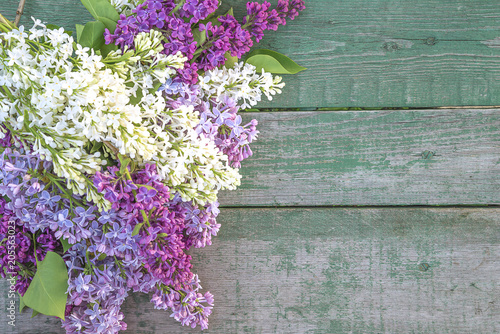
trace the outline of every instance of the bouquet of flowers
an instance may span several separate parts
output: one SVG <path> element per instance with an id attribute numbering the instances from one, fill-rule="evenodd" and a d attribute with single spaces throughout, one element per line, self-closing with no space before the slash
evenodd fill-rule
<path id="1" fill-rule="evenodd" d="M 285 86 L 275 74 L 296 73 L 304 69 L 285 56 L 269 50 L 256 50 L 243 57 L 263 36 L 264 30 L 275 30 L 304 9 L 303 0 L 279 0 L 275 9 L 268 3 L 248 2 L 246 16 L 239 22 L 231 11 L 218 16 L 219 0 L 81 0 L 96 20 L 76 27 L 76 38 L 63 29 L 34 20 L 32 29 L 18 28 L 0 15 L 0 243 L 1 276 L 11 280 L 11 292 L 19 293 L 22 309 L 27 307 L 38 313 L 60 317 L 66 333 L 114 333 L 127 328 L 120 307 L 130 292 L 149 293 L 155 308 L 169 310 L 180 324 L 205 329 L 215 300 L 209 292 L 202 293 L 199 278 L 192 272 L 191 257 L 185 251 L 209 245 L 219 229 L 217 193 L 224 189 L 235 189 L 240 183 L 240 162 L 253 154 L 249 146 L 257 138 L 256 119 L 244 124 L 238 112 L 257 104 L 264 94 L 269 100 Z"/>

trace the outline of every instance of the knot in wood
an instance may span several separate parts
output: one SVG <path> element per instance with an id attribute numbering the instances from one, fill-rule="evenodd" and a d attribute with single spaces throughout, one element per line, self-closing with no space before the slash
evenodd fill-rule
<path id="1" fill-rule="evenodd" d="M 432 158 L 435 154 L 435 152 L 429 151 L 427 150 L 423 152 L 422 153 L 421 155 L 423 159 L 428 159 Z"/>
<path id="2" fill-rule="evenodd" d="M 431 266 L 427 263 L 421 263 L 418 267 L 419 270 L 422 271 L 427 271 L 430 267 Z"/>
<path id="3" fill-rule="evenodd" d="M 398 43 L 394 42 L 385 42 L 383 45 L 383 49 L 387 50 L 388 51 L 396 51 L 400 49 L 401 49 L 401 47 Z"/>
<path id="4" fill-rule="evenodd" d="M 435 37 L 428 37 L 424 42 L 424 44 L 429 45 L 435 45 L 437 42 Z"/>

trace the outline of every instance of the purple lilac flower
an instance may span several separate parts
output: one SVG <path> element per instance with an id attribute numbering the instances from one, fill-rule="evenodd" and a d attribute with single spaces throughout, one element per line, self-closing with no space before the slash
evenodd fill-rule
<path id="1" fill-rule="evenodd" d="M 190 23 L 194 24 L 206 18 L 215 11 L 218 7 L 218 0 L 187 0 L 178 13 L 180 17 L 185 17 L 190 18 Z"/>
<path id="2" fill-rule="evenodd" d="M 0 146 L 3 147 L 11 147 L 13 143 L 13 139 L 10 131 L 7 129 L 2 125 L 0 125 L 0 137 L 3 133 L 3 138 L 0 139 Z"/>
<path id="3" fill-rule="evenodd" d="M 190 202 L 183 202 L 178 194 L 171 199 L 169 188 L 161 182 L 155 165 L 147 164 L 143 169 L 131 173 L 131 177 L 134 184 L 140 185 L 134 196 L 132 189 L 126 189 L 123 179 L 118 175 L 118 168 L 110 167 L 106 173 L 97 173 L 94 180 L 95 184 L 103 193 L 112 192 L 116 193 L 116 201 L 112 203 L 112 210 L 123 213 L 124 219 L 115 221 L 107 228 L 106 232 L 93 237 L 95 246 L 88 249 L 104 252 L 108 257 L 112 255 L 125 265 L 122 273 L 126 279 L 126 289 L 137 291 L 148 292 L 158 285 L 169 287 L 172 291 L 179 291 L 187 288 L 194 276 L 191 272 L 191 257 L 184 252 L 192 246 L 201 247 L 211 243 L 211 236 L 216 234 L 220 226 L 215 220 L 216 204 L 210 204 L 210 212 L 205 208 L 200 208 Z M 142 227 L 137 236 L 132 237 L 132 232 L 139 223 Z M 148 211 L 148 222 L 144 221 L 140 210 Z M 111 223 L 110 213 L 105 213 L 107 224 Z M 80 297 L 83 301 L 89 301 L 89 297 Z M 194 323 L 202 324 L 201 319 Z M 145 281 L 151 282 L 144 286 Z M 146 281 L 146 275 L 150 275 Z"/>
<path id="4" fill-rule="evenodd" d="M 200 122 L 196 128 L 196 132 L 200 135 L 210 138 L 223 153 L 227 155 L 231 166 L 238 168 L 241 167 L 241 161 L 251 156 L 252 152 L 249 145 L 257 138 L 258 132 L 256 129 L 258 123 L 255 119 L 243 126 L 241 116 L 237 115 L 238 108 L 232 99 L 226 97 L 220 102 L 211 101 L 200 104 L 195 107 L 200 113 Z"/>
<path id="5" fill-rule="evenodd" d="M 127 47 L 132 48 L 134 44 L 134 37 L 141 32 L 148 32 L 152 29 L 155 29 L 166 32 L 167 41 L 164 45 L 164 52 L 168 54 L 174 54 L 180 51 L 189 59 L 191 59 L 196 48 L 191 29 L 191 24 L 185 22 L 180 18 L 175 16 L 169 15 L 176 5 L 173 1 L 164 1 L 148 0 L 138 6 L 133 12 L 133 16 L 126 17 L 125 15 L 121 15 L 113 35 L 106 29 L 105 38 L 106 44 L 114 43 L 122 48 Z"/>
<path id="6" fill-rule="evenodd" d="M 0 243 L 0 271 L 1 277 L 6 278 L 12 275 L 16 279 L 15 290 L 22 295 L 25 293 L 36 271 L 36 263 L 33 242 L 33 237 L 29 229 L 17 218 L 13 212 L 6 208 L 6 200 L 0 199 L 0 211 L 3 215 L 0 219 L 0 239 L 10 240 L 7 238 L 14 238 L 16 252 L 15 253 L 14 266 L 9 265 L 9 258 L 8 243 Z M 50 230 L 39 233 L 36 239 L 37 244 L 36 257 L 39 261 L 43 260 L 48 251 L 54 251 L 62 246 L 61 245 Z M 9 226 L 11 221 L 15 221 L 15 233 L 9 232 Z"/>
<path id="7" fill-rule="evenodd" d="M 294 19 L 298 14 L 298 12 L 305 9 L 304 0 L 279 0 L 276 9 L 269 10 L 270 6 L 271 6 L 269 2 L 265 1 L 261 4 L 257 2 L 247 2 L 247 15 L 243 21 L 244 26 L 248 29 L 250 33 L 256 40 L 258 42 L 262 39 L 265 30 L 277 30 L 278 26 L 286 24 L 286 18 Z"/>
<path id="8" fill-rule="evenodd" d="M 115 333 L 126 328 L 120 308 L 128 293 L 127 283 L 123 271 L 128 269 L 122 267 L 115 257 L 95 258 L 86 260 L 87 246 L 80 242 L 70 249 L 65 255 L 66 263 L 69 269 L 68 292 L 68 302 L 72 307 L 70 313 L 63 322 L 63 327 L 69 333 L 78 333 L 83 331 L 87 333 Z"/>
<path id="9" fill-rule="evenodd" d="M 171 309 L 173 312 L 171 316 L 182 324 L 194 328 L 199 324 L 202 330 L 208 328 L 208 316 L 211 314 L 214 303 L 213 295 L 207 292 L 204 295 L 198 292 L 201 287 L 197 276 L 194 276 L 192 280 L 186 284 L 184 288 L 179 290 L 175 290 L 165 286 L 159 286 L 155 288 L 151 301 L 154 305 L 156 309 Z"/>
<path id="10" fill-rule="evenodd" d="M 153 29 L 160 31 L 165 35 L 165 40 L 163 54 L 174 54 L 179 51 L 190 60 L 195 60 L 185 64 L 183 69 L 178 70 L 179 77 L 184 83 L 195 84 L 198 79 L 197 70 L 202 69 L 206 71 L 224 65 L 226 61 L 226 56 L 228 52 L 233 56 L 240 58 L 253 46 L 253 37 L 258 42 L 262 39 L 265 30 L 276 30 L 279 25 L 285 25 L 287 17 L 293 20 L 304 7 L 304 0 L 279 0 L 277 8 L 270 10 L 270 4 L 266 1 L 262 4 L 255 2 L 247 2 L 247 14 L 241 24 L 232 14 L 219 17 L 216 23 L 203 21 L 218 8 L 218 0 L 187 0 L 174 14 L 173 10 L 177 7 L 173 0 L 158 1 L 154 0 L 147 0 L 132 11 L 132 16 L 121 15 L 113 35 L 106 29 L 105 38 L 106 44 L 113 43 L 123 48 L 133 48 L 134 37 L 141 32 L 148 32 Z M 194 39 L 193 27 L 206 35 L 206 40 L 199 45 Z"/>

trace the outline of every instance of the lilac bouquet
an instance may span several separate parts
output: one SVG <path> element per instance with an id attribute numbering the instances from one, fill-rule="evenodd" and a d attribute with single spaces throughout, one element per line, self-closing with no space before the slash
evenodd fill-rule
<path id="1" fill-rule="evenodd" d="M 131 291 L 149 293 L 155 308 L 170 310 L 173 317 L 183 325 L 206 329 L 215 299 L 209 292 L 202 293 L 199 279 L 192 271 L 191 259 L 186 250 L 208 246 L 220 228 L 216 220 L 219 213 L 217 197 L 219 191 L 236 189 L 240 182 L 241 161 L 253 155 L 249 145 L 257 138 L 256 119 L 244 124 L 238 112 L 256 105 L 264 94 L 269 100 L 285 86 L 276 74 L 294 74 L 304 69 L 285 56 L 270 50 L 255 50 L 243 58 L 267 30 L 275 30 L 304 9 L 303 0 L 279 0 L 275 9 L 268 3 L 248 2 L 246 16 L 239 22 L 231 11 L 218 16 L 219 1 L 213 0 L 81 0 L 96 20 L 76 27 L 76 40 L 63 28 L 47 25 L 35 19 L 32 29 L 18 28 L 0 15 L 0 240 L 1 275 L 11 281 L 11 291 L 20 294 L 20 309 L 31 308 L 33 312 L 60 317 L 66 333 L 114 333 L 127 328 L 120 306 Z"/>

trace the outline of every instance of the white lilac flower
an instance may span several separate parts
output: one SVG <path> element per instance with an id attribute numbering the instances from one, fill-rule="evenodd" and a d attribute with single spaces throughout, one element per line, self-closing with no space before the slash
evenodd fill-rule
<path id="1" fill-rule="evenodd" d="M 136 8 L 140 3 L 144 2 L 144 0 L 110 0 L 110 3 L 116 8 L 119 13 L 127 14 L 127 17 L 131 12 L 132 14 L 132 10 Z"/>
<path id="2" fill-rule="evenodd" d="M 225 96 L 231 98 L 240 103 L 242 109 L 246 109 L 256 105 L 262 98 L 262 94 L 272 101 L 272 96 L 280 93 L 285 84 L 281 82 L 281 77 L 275 76 L 262 70 L 261 74 L 256 73 L 256 67 L 250 64 L 240 62 L 235 64 L 233 68 L 216 68 L 207 72 L 202 76 L 199 77 L 200 86 L 207 100 L 214 97 L 219 103 Z"/>
<path id="3" fill-rule="evenodd" d="M 0 35 L 10 45 L 5 49 L 0 49 L 0 80 L 8 90 L 0 93 L 0 118 L 7 129 L 16 134 L 20 141 L 32 147 L 34 153 L 53 163 L 56 174 L 67 179 L 68 188 L 81 195 L 87 194 L 88 199 L 99 197 L 86 174 L 95 174 L 106 161 L 96 153 L 90 155 L 84 148 L 95 142 L 102 142 L 106 153 L 116 157 L 117 153 L 131 157 L 141 165 L 151 162 L 155 162 L 165 183 L 181 194 L 184 200 L 193 200 L 201 204 L 215 201 L 219 189 L 233 189 L 240 183 L 240 174 L 228 165 L 227 158 L 210 140 L 199 137 L 195 130 L 199 122 L 198 112 L 193 110 L 193 106 L 181 106 L 174 110 L 167 110 L 164 96 L 156 89 L 177 73 L 175 69 L 182 69 L 187 59 L 180 53 L 169 55 L 159 54 L 162 50 L 161 34 L 157 32 L 141 33 L 135 39 L 135 50 L 114 51 L 104 59 L 93 51 L 79 45 L 73 46 L 74 40 L 62 29 L 52 30 L 39 23 L 27 33 L 21 30 Z M 38 44 L 36 53 L 28 44 L 28 39 Z M 75 60 L 71 58 L 73 52 L 78 56 Z M 97 202 L 107 206 L 102 199 Z"/>

